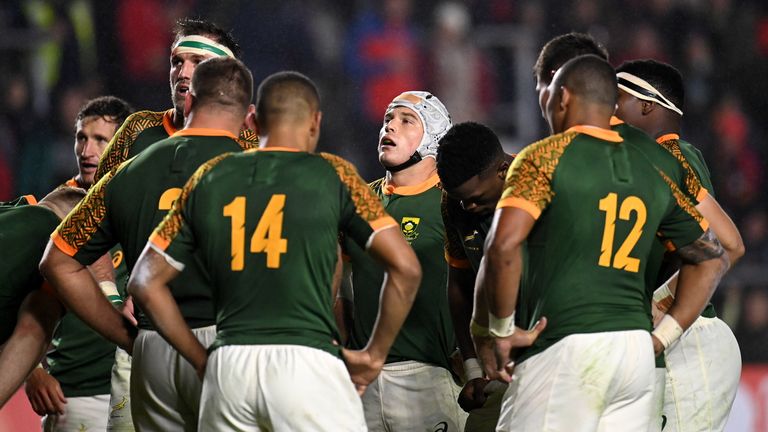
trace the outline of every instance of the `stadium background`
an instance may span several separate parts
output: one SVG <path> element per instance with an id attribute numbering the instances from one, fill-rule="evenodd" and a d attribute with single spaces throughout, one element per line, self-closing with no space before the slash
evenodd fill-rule
<path id="1" fill-rule="evenodd" d="M 722 283 L 714 298 L 720 316 L 731 325 L 740 343 L 744 367 L 741 390 L 731 417 L 729 431 L 768 431 L 768 329 L 768 215 L 765 190 L 768 117 L 768 2 L 757 0 L 527 0 L 469 0 L 453 2 L 430 0 L 258 0 L 180 0 L 4 0 L 0 5 L 0 185 L 0 201 L 31 192 L 39 197 L 77 171 L 73 154 L 73 120 L 79 107 L 88 98 L 109 93 L 122 97 L 139 109 L 169 109 L 168 56 L 173 21 L 182 16 L 203 17 L 232 29 L 257 82 L 273 72 L 287 68 L 305 73 L 318 83 L 323 99 L 324 121 L 320 149 L 340 154 L 354 162 L 368 181 L 383 174 L 376 161 L 377 134 L 387 102 L 402 90 L 428 89 L 442 99 L 457 122 L 471 119 L 489 124 L 502 138 L 506 148 L 512 152 L 547 134 L 538 108 L 531 69 L 541 45 L 555 35 L 574 30 L 590 33 L 607 46 L 614 66 L 628 59 L 653 58 L 672 63 L 684 73 L 687 93 L 683 137 L 701 148 L 712 174 L 718 200 L 740 227 L 748 251 Z M 22 394 L 0 412 L 0 431 L 34 430 L 38 422 Z"/>

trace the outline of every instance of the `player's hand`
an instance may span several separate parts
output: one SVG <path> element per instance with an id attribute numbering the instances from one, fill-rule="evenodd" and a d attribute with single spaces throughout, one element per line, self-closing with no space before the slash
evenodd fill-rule
<path id="1" fill-rule="evenodd" d="M 202 360 L 197 365 L 193 365 L 198 376 L 202 382 L 204 378 L 207 365 L 207 361 L 208 357 L 206 356 L 202 358 Z"/>
<path id="2" fill-rule="evenodd" d="M 375 359 L 367 350 L 350 350 L 343 348 L 342 354 L 351 378 L 359 395 L 362 396 L 368 386 L 378 375 L 383 367 L 384 359 L 379 360 Z"/>
<path id="3" fill-rule="evenodd" d="M 498 380 L 505 382 L 510 382 L 514 366 L 514 358 L 513 354 L 516 349 L 531 346 L 545 328 L 547 323 L 546 317 L 542 317 L 534 326 L 531 330 L 525 330 L 520 328 L 516 328 L 514 333 L 510 336 L 503 338 L 494 338 L 494 351 L 496 362 L 496 375 Z"/>
<path id="4" fill-rule="evenodd" d="M 26 394 L 35 413 L 42 416 L 46 415 L 63 414 L 67 401 L 63 394 L 59 382 L 42 368 L 35 368 L 27 379 L 25 389 Z"/>
<path id="5" fill-rule="evenodd" d="M 458 404 L 464 411 L 469 412 L 475 409 L 483 406 L 486 400 L 484 389 L 488 382 L 485 378 L 476 378 L 466 382 L 458 397 Z"/>
<path id="6" fill-rule="evenodd" d="M 125 300 L 121 312 L 124 317 L 135 326 L 137 326 L 137 321 L 135 317 L 133 297 L 129 295 Z"/>
<path id="7" fill-rule="evenodd" d="M 496 371 L 496 362 L 494 350 L 494 341 L 492 337 L 488 336 L 484 336 L 472 335 L 472 339 L 478 361 L 479 361 L 483 369 L 484 374 L 488 377 L 489 380 L 493 380 L 498 378 Z"/>
<path id="8" fill-rule="evenodd" d="M 653 345 L 654 351 L 655 356 L 659 356 L 664 350 L 665 349 L 662 343 L 661 342 L 655 335 L 651 334 L 652 338 Z"/>

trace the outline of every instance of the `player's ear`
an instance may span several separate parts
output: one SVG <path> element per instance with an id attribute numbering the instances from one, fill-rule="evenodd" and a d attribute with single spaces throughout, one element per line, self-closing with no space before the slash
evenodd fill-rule
<path id="1" fill-rule="evenodd" d="M 642 115 L 648 115 L 656 109 L 657 104 L 651 101 L 641 101 L 641 111 Z"/>
<path id="2" fill-rule="evenodd" d="M 249 129 L 254 131 L 258 133 L 258 130 L 256 120 L 256 108 L 254 104 L 249 104 L 248 109 L 245 116 L 243 126 L 244 129 Z"/>
<path id="3" fill-rule="evenodd" d="M 510 162 L 509 162 L 505 160 L 498 166 L 497 173 L 498 177 L 503 181 L 505 181 L 510 166 Z"/>
<path id="4" fill-rule="evenodd" d="M 312 137 L 320 136 L 319 135 L 320 131 L 320 127 L 322 119 L 322 112 L 320 111 L 316 111 L 312 116 L 312 118 L 310 128 L 310 132 Z"/>
<path id="5" fill-rule="evenodd" d="M 562 111 L 566 110 L 570 102 L 571 97 L 571 93 L 568 89 L 568 88 L 564 86 L 560 86 L 559 91 L 560 95 L 560 99 L 559 104 L 561 111 Z"/>

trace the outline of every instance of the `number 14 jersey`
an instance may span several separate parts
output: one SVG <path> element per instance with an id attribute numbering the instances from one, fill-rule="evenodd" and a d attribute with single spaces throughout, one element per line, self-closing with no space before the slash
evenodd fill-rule
<path id="1" fill-rule="evenodd" d="M 340 231 L 366 249 L 376 231 L 397 225 L 350 163 L 335 156 L 294 151 L 286 148 L 267 148 L 210 160 L 189 180 L 175 206 L 150 238 L 155 248 L 179 263 L 179 269 L 197 255 L 212 278 L 217 330 L 217 337 L 211 349 L 226 345 L 302 345 L 322 350 L 340 356 L 339 335 L 332 309 L 332 280 L 338 257 L 337 247 Z"/>

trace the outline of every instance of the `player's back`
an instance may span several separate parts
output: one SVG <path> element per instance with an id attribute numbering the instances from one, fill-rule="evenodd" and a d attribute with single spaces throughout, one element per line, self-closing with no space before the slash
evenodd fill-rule
<path id="1" fill-rule="evenodd" d="M 38 270 L 38 266 L 48 241 L 49 236 L 59 223 L 58 217 L 49 209 L 34 205 L 26 205 L 26 201 L 17 205 L 0 205 L 0 256 L 0 344 L 4 343 L 10 335 L 15 324 L 18 310 L 26 294 L 39 287 L 43 280 Z"/>
<path id="2" fill-rule="evenodd" d="M 236 142 L 228 137 L 218 136 L 200 136 L 178 135 L 159 142 L 120 167 L 108 182 L 105 197 L 111 223 L 119 241 L 123 246 L 127 263 L 132 268 L 152 231 L 162 219 L 181 192 L 181 188 L 198 167 L 208 160 L 222 153 L 241 150 Z"/>
<path id="3" fill-rule="evenodd" d="M 332 280 L 337 258 L 338 232 L 348 227 L 356 212 L 364 215 L 377 207 L 367 205 L 362 196 L 375 199 L 372 194 L 361 193 L 364 183 L 351 181 L 357 174 L 349 163 L 332 156 L 280 149 L 251 151 L 229 156 L 216 163 L 196 185 L 188 200 L 183 196 L 184 218 L 189 220 L 202 262 L 213 280 L 217 319 L 217 339 L 213 346 L 253 344 L 294 344 L 310 346 L 338 355 L 340 349 L 331 342 L 339 338 L 332 311 Z"/>
<path id="4" fill-rule="evenodd" d="M 678 197 L 673 196 L 671 186 L 637 148 L 624 141 L 615 132 L 589 127 L 576 127 L 527 147 L 517 158 L 507 181 L 516 177 L 516 185 L 530 189 L 530 197 L 548 201 L 528 238 L 528 261 L 521 292 L 522 318 L 532 322 L 545 315 L 549 320 L 548 327 L 532 348 L 526 352 L 526 357 L 543 349 L 569 334 L 642 329 L 651 330 L 649 294 L 645 289 L 644 270 L 659 225 L 674 230 L 674 238 L 685 243 L 699 237 L 701 231 L 686 229 L 696 225 L 691 216 L 677 206 Z M 547 173 L 549 184 L 529 182 L 532 168 Z"/>

